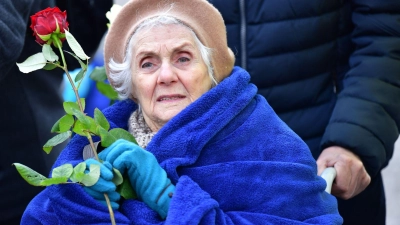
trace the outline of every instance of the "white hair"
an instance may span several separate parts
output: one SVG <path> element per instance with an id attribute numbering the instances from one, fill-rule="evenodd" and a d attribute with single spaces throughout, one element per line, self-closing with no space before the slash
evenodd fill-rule
<path id="1" fill-rule="evenodd" d="M 171 16 L 165 15 L 160 15 L 158 16 L 147 19 L 140 24 L 133 34 L 128 43 L 126 50 L 124 59 L 122 63 L 117 63 L 112 57 L 108 63 L 108 65 L 110 70 L 109 75 L 110 78 L 114 84 L 114 88 L 118 93 L 120 99 L 126 99 L 132 96 L 132 76 L 131 72 L 132 52 L 132 46 L 135 42 L 137 34 L 141 31 L 145 29 L 151 30 L 150 29 L 156 26 L 168 25 L 173 24 L 180 25 L 186 28 L 190 31 L 194 38 L 197 46 L 200 52 L 201 57 L 207 67 L 208 73 L 212 82 L 212 86 L 218 85 L 214 76 L 214 72 L 211 63 L 211 49 L 203 45 L 197 36 L 192 29 L 179 20 Z"/>

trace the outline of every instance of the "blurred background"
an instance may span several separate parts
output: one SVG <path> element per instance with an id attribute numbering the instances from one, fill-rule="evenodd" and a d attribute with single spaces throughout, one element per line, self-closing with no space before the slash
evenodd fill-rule
<path id="1" fill-rule="evenodd" d="M 385 187 L 387 207 L 387 225 L 400 225 L 400 139 L 398 139 L 395 145 L 394 155 L 389 164 L 383 171 L 384 187 Z"/>

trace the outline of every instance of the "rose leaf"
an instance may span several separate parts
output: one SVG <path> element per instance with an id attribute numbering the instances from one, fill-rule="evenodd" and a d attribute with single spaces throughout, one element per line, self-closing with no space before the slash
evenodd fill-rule
<path id="1" fill-rule="evenodd" d="M 38 53 L 37 53 L 27 58 L 24 62 L 20 63 L 16 63 L 19 68 L 20 71 L 24 73 L 28 73 L 41 69 L 46 65 L 47 61 L 42 52 Z"/>
<path id="2" fill-rule="evenodd" d="M 76 83 L 83 79 L 84 76 L 86 72 L 86 69 L 81 69 L 77 75 L 76 76 L 74 82 L 76 82 Z"/>
<path id="3" fill-rule="evenodd" d="M 34 186 L 41 186 L 41 182 L 44 180 L 45 180 L 49 179 L 39 173 L 24 165 L 19 163 L 13 163 L 21 177 L 30 184 Z"/>
<path id="4" fill-rule="evenodd" d="M 116 191 L 125 199 L 136 199 L 137 197 L 137 196 L 131 185 L 130 180 L 129 182 L 129 177 L 125 175 L 123 178 L 124 179 L 122 184 L 118 186 Z"/>
<path id="5" fill-rule="evenodd" d="M 91 74 L 89 76 L 91 79 L 97 82 L 102 82 L 106 80 L 107 78 L 106 71 L 104 66 L 100 67 L 96 66 L 93 70 Z"/>
<path id="6" fill-rule="evenodd" d="M 72 180 L 70 181 L 77 182 L 81 182 L 85 174 L 84 172 L 86 168 L 86 163 L 84 162 L 82 162 L 80 163 L 74 167 L 73 172 L 70 178 Z"/>
<path id="7" fill-rule="evenodd" d="M 112 180 L 113 183 L 117 186 L 121 184 L 122 184 L 123 180 L 123 177 L 119 170 L 115 169 L 116 168 L 113 168 L 113 172 L 114 176 Z"/>
<path id="8" fill-rule="evenodd" d="M 42 68 L 45 70 L 52 70 L 56 68 L 58 68 L 56 67 L 60 64 L 58 61 L 54 63 L 48 63 L 50 62 L 46 63 L 46 65 Z"/>
<path id="9" fill-rule="evenodd" d="M 56 177 L 54 178 L 49 178 L 45 180 L 44 179 L 41 183 L 41 186 L 48 186 L 58 184 L 62 184 L 67 182 L 68 180 L 68 178 L 66 177 Z"/>
<path id="10" fill-rule="evenodd" d="M 98 180 L 100 176 L 100 165 L 95 164 L 91 164 L 89 168 L 89 173 L 88 173 L 84 175 L 82 180 L 81 183 L 86 186 L 91 186 L 95 184 Z"/>
<path id="11" fill-rule="evenodd" d="M 74 132 L 79 135 L 84 136 L 86 136 L 85 131 L 86 130 L 82 123 L 78 120 L 79 121 L 76 121 L 74 126 L 73 128 L 73 132 Z"/>
<path id="12" fill-rule="evenodd" d="M 70 130 L 70 129 L 74 123 L 74 119 L 73 116 L 67 114 L 60 118 L 53 126 L 51 130 L 52 133 L 62 133 L 67 131 Z"/>
<path id="13" fill-rule="evenodd" d="M 94 121 L 91 117 L 87 116 L 82 112 L 81 111 L 74 108 L 72 110 L 74 116 L 77 117 L 78 121 L 80 121 L 82 123 L 83 127 L 87 129 L 87 130 L 91 130 L 97 128 L 94 126 L 96 126 Z"/>
<path id="14" fill-rule="evenodd" d="M 46 60 L 52 62 L 58 61 L 59 59 L 58 54 L 57 56 L 53 50 L 50 45 L 46 44 L 44 44 L 42 48 L 42 52 Z"/>
<path id="15" fill-rule="evenodd" d="M 62 133 L 67 131 L 70 130 L 74 123 L 75 122 L 73 116 L 66 114 L 68 115 L 63 116 L 60 120 L 59 127 L 59 132 Z"/>
<path id="16" fill-rule="evenodd" d="M 73 36 L 68 30 L 65 30 L 66 38 L 68 44 L 73 51 L 80 59 L 84 60 L 88 60 L 90 57 L 85 54 L 81 46 Z"/>
<path id="17" fill-rule="evenodd" d="M 94 119 L 96 123 L 96 124 L 100 126 L 106 130 L 109 130 L 110 126 L 110 125 L 103 113 L 97 108 L 95 108 L 94 115 Z"/>
<path id="18" fill-rule="evenodd" d="M 118 99 L 118 95 L 116 91 L 110 86 L 112 85 L 102 82 L 96 82 L 96 86 L 99 92 L 107 97 L 112 100 L 114 100 Z"/>
<path id="19" fill-rule="evenodd" d="M 111 130 L 110 129 L 109 134 L 112 136 L 117 140 L 120 139 L 124 139 L 126 140 L 134 143 L 137 144 L 136 140 L 131 133 L 130 133 L 124 129 L 120 128 L 115 128 Z"/>
<path id="20" fill-rule="evenodd" d="M 63 107 L 66 113 L 70 115 L 74 115 L 73 109 L 74 111 L 74 109 L 79 111 L 79 109 L 80 109 L 78 104 L 75 102 L 63 102 Z"/>
<path id="21" fill-rule="evenodd" d="M 71 131 L 67 131 L 62 133 L 61 133 L 55 136 L 46 142 L 44 146 L 43 145 L 43 150 L 48 154 L 50 153 L 53 147 L 63 142 L 69 138 L 71 136 L 72 132 Z"/>
<path id="22" fill-rule="evenodd" d="M 73 172 L 73 168 L 72 164 L 65 164 L 60 166 L 59 166 L 53 169 L 52 174 L 52 178 L 65 177 L 68 179 L 72 174 Z"/>
<path id="23" fill-rule="evenodd" d="M 98 131 L 100 138 L 101 136 L 101 146 L 104 147 L 108 147 L 117 140 L 116 138 L 112 136 L 109 132 L 100 126 L 97 127 L 97 133 Z"/>

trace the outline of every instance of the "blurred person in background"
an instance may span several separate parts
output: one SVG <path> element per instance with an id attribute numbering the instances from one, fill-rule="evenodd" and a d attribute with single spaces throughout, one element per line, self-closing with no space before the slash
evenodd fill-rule
<path id="1" fill-rule="evenodd" d="M 324 1 L 316 0 L 285 1 L 263 0 L 230 0 L 208 0 L 220 10 L 227 27 L 228 45 L 236 54 L 236 64 L 247 70 L 251 76 L 251 81 L 258 86 L 259 90 L 279 116 L 284 121 L 308 144 L 317 163 L 319 174 L 325 167 L 334 166 L 337 171 L 337 177 L 331 192 L 338 198 L 339 210 L 344 219 L 344 224 L 380 225 L 385 223 L 386 206 L 381 171 L 388 163 L 393 154 L 394 144 L 399 135 L 400 109 L 400 1 L 396 0 L 341 1 L 333 0 Z"/>
<path id="2" fill-rule="evenodd" d="M 1 127 L 0 134 L 1 147 L 0 152 L 0 223 L 9 225 L 20 224 L 20 219 L 24 210 L 29 202 L 42 188 L 30 186 L 18 173 L 12 163 L 18 162 L 28 166 L 42 174 L 46 175 L 50 172 L 51 166 L 63 146 L 58 146 L 49 156 L 41 149 L 46 141 L 53 136 L 50 132 L 52 126 L 59 118 L 65 114 L 62 106 L 61 89 L 63 71 L 59 69 L 50 71 L 38 70 L 28 74 L 21 73 L 15 63 L 22 62 L 31 55 L 41 51 L 41 47 L 32 36 L 33 32 L 29 27 L 31 23 L 30 16 L 45 8 L 57 6 L 62 11 L 66 10 L 70 31 L 89 55 L 94 54 L 107 27 L 107 21 L 105 14 L 113 4 L 113 0 L 101 1 L 79 0 L 39 0 L 25 1 L 4 0 L 0 2 L 0 120 Z M 75 68 L 80 67 L 76 60 L 67 58 L 68 68 Z"/>

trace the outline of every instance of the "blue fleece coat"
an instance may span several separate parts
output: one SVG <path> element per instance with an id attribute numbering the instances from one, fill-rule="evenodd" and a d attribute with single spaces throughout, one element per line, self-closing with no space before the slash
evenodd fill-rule
<path id="1" fill-rule="evenodd" d="M 147 150 L 153 153 L 176 187 L 166 220 L 162 221 L 159 216 L 140 200 L 125 200 L 115 215 L 117 224 L 202 224 L 206 225 L 219 224 L 342 224 L 342 219 L 338 213 L 336 199 L 324 191 L 326 182 L 316 174 L 316 164 L 306 144 L 280 120 L 262 96 L 256 94 L 258 88 L 249 83 L 250 75 L 240 68 L 235 68 L 232 74 L 173 118 L 157 133 L 149 144 Z M 74 184 L 49 186 L 29 204 L 21 224 L 110 224 L 107 208 L 86 194 L 81 186 Z M 136 106 L 130 101 L 122 101 L 104 111 L 108 119 L 113 122 L 113 126 L 127 128 L 127 120 Z M 61 155 L 56 164 L 71 163 L 76 164 L 82 160 L 82 149 L 87 143 L 84 137 L 75 137 Z"/>

